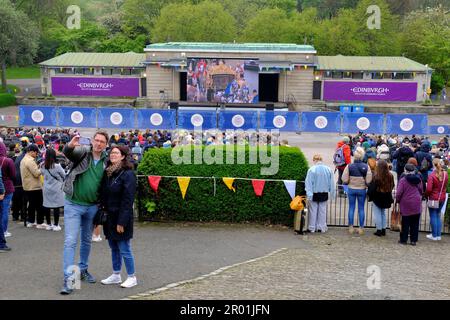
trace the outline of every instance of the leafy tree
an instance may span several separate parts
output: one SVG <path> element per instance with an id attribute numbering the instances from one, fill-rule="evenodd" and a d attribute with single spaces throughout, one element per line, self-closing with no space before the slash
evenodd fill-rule
<path id="1" fill-rule="evenodd" d="M 196 5 L 188 4 L 173 4 L 165 6 L 161 11 L 161 15 L 156 21 L 151 38 L 153 42 L 180 41 L 207 42 L 229 42 L 236 39 L 236 21 L 223 7 L 220 3 L 208 1 L 204 1 Z"/>
<path id="2" fill-rule="evenodd" d="M 281 43 L 289 41 L 289 30 L 292 30 L 290 21 L 287 16 L 286 12 L 281 9 L 276 8 L 274 9 L 264 9 L 258 12 L 256 16 L 249 21 L 242 35 L 241 40 L 247 42 Z"/>
<path id="3" fill-rule="evenodd" d="M 6 64 L 8 63 L 14 65 L 16 64 L 23 65 L 32 63 L 37 51 L 39 35 L 39 32 L 35 24 L 21 11 L 15 9 L 9 0 L 0 0 L 0 57 L 2 88 L 6 90 Z"/>

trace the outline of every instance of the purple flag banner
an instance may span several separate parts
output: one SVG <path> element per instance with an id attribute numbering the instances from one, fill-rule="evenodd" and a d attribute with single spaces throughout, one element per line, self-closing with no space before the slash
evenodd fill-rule
<path id="1" fill-rule="evenodd" d="M 139 97 L 139 78 L 119 78 L 87 77 L 51 77 L 52 87 L 52 94 L 55 96 L 104 96 Z"/>
<path id="2" fill-rule="evenodd" d="M 323 98 L 324 100 L 339 101 L 416 101 L 417 95 L 417 83 L 413 82 L 356 82 L 334 81 L 325 81 Z"/>

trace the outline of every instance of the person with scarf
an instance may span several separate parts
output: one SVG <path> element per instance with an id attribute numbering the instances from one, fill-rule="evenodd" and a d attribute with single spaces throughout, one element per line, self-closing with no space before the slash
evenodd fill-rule
<path id="1" fill-rule="evenodd" d="M 131 240 L 133 237 L 133 206 L 136 189 L 136 177 L 133 171 L 133 166 L 129 159 L 130 153 L 128 147 L 118 145 L 111 148 L 110 155 L 102 182 L 100 192 L 100 207 L 106 214 L 106 220 L 103 227 L 104 233 L 111 249 L 113 274 L 100 282 L 103 284 L 108 285 L 121 283 L 121 287 L 130 288 L 137 285 L 137 280 L 135 274 L 135 265 L 131 245 Z M 123 283 L 120 274 L 122 265 L 122 259 L 124 261 L 128 277 Z"/>

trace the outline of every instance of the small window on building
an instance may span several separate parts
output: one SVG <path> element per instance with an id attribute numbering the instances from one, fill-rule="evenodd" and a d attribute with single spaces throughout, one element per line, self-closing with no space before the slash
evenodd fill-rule
<path id="1" fill-rule="evenodd" d="M 363 77 L 364 73 L 362 72 L 353 72 L 352 74 L 352 78 L 355 79 L 363 79 Z"/>
<path id="2" fill-rule="evenodd" d="M 75 68 L 75 74 L 84 74 L 84 68 Z"/>
<path id="3" fill-rule="evenodd" d="M 141 75 L 141 74 L 143 70 L 141 69 L 132 69 L 132 74 L 135 75 Z"/>
<path id="4" fill-rule="evenodd" d="M 111 68 L 106 68 L 102 69 L 102 75 L 112 75 L 113 69 Z"/>
<path id="5" fill-rule="evenodd" d="M 74 68 L 64 68 L 64 74 L 74 74 Z"/>
<path id="6" fill-rule="evenodd" d="M 332 74 L 331 71 L 324 71 L 323 75 L 325 79 L 326 78 L 331 78 Z"/>
<path id="7" fill-rule="evenodd" d="M 394 72 L 393 75 L 393 79 L 399 80 L 403 80 L 404 78 L 404 74 L 399 72 Z"/>
<path id="8" fill-rule="evenodd" d="M 372 75 L 372 79 L 382 79 L 382 76 L 380 72 L 373 72 Z"/>
<path id="9" fill-rule="evenodd" d="M 411 73 L 404 73 L 403 75 L 403 79 L 413 79 L 413 74 Z"/>
<path id="10" fill-rule="evenodd" d="M 46 84 L 48 83 L 48 78 L 46 77 L 43 78 L 43 83 Z"/>
<path id="11" fill-rule="evenodd" d="M 334 71 L 332 74 L 332 78 L 335 79 L 342 79 L 343 77 L 343 72 Z"/>
<path id="12" fill-rule="evenodd" d="M 112 74 L 115 75 L 121 75 L 121 70 L 118 68 L 114 68 Z"/>
<path id="13" fill-rule="evenodd" d="M 352 72 L 346 71 L 344 72 L 343 73 L 343 78 L 346 79 L 351 79 L 352 77 Z"/>
<path id="14" fill-rule="evenodd" d="M 123 68 L 122 75 L 131 75 L 131 69 L 129 68 Z"/>
<path id="15" fill-rule="evenodd" d="M 383 79 L 392 79 L 393 75 L 392 73 L 388 72 L 384 72 L 383 75 Z"/>
<path id="16" fill-rule="evenodd" d="M 84 74 L 89 75 L 93 75 L 94 73 L 94 68 L 84 68 Z"/>

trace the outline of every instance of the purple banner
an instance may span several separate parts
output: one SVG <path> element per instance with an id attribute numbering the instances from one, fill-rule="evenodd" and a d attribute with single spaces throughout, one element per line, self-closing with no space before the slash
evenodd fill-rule
<path id="1" fill-rule="evenodd" d="M 52 94 L 55 96 L 60 96 L 64 95 L 71 96 L 104 96 L 139 97 L 139 78 L 105 78 L 99 77 L 95 78 L 91 77 L 51 77 L 52 85 Z"/>
<path id="2" fill-rule="evenodd" d="M 413 82 L 352 82 L 330 81 L 324 81 L 324 90 L 323 99 L 329 101 L 329 100 L 342 101 L 416 101 L 417 95 L 417 83 Z"/>

